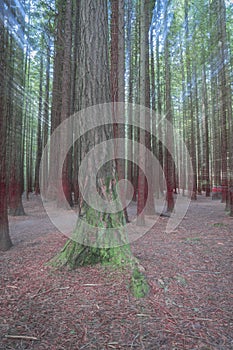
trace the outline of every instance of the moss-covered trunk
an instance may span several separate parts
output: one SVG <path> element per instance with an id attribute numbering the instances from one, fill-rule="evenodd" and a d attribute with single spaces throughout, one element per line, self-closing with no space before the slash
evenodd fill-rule
<path id="1" fill-rule="evenodd" d="M 131 272 L 131 280 L 130 289 L 135 297 L 143 297 L 149 292 L 149 287 L 146 278 L 142 272 L 142 268 L 136 258 L 132 255 L 130 247 L 127 241 L 127 233 L 123 224 L 125 223 L 124 212 L 122 211 L 116 214 L 100 213 L 85 205 L 85 215 L 83 210 L 83 216 L 79 218 L 75 232 L 73 234 L 73 239 L 69 239 L 59 253 L 52 259 L 51 264 L 55 267 L 62 267 L 66 266 L 71 269 L 74 269 L 82 266 L 99 264 L 109 264 L 114 267 L 119 268 L 123 267 L 129 269 Z M 91 230 L 88 232 L 88 228 Z"/>
<path id="2" fill-rule="evenodd" d="M 125 214 L 117 190 L 116 158 L 109 156 L 109 146 L 108 141 L 115 139 L 111 119 L 109 123 L 105 123 L 101 126 L 91 129 L 85 125 L 78 125 L 80 130 L 89 130 L 81 135 L 80 140 L 81 145 L 79 171 L 78 175 L 80 192 L 79 203 L 79 217 L 72 237 L 54 258 L 51 263 L 55 266 L 67 266 L 73 269 L 79 266 L 110 263 L 115 266 L 128 266 L 132 272 L 132 290 L 135 296 L 144 296 L 148 288 L 145 277 L 140 272 L 138 263 L 131 253 L 127 237 Z M 77 58 L 77 94 L 76 98 L 78 111 L 93 106 L 111 101 L 109 72 L 108 29 L 108 12 L 107 1 L 103 0 L 96 1 L 88 0 L 81 0 L 78 22 L 80 30 L 79 35 L 79 42 Z M 93 114 L 93 118 L 101 118 L 97 107 Z M 85 124 L 86 120 L 82 119 L 81 123 Z M 97 148 L 101 144 L 103 148 Z"/>

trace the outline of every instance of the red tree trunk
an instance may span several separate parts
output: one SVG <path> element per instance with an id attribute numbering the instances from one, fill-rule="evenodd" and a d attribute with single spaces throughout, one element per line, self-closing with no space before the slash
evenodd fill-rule
<path id="1" fill-rule="evenodd" d="M 0 74 L 2 78 L 0 80 L 0 250 L 4 251 L 9 249 L 12 245 L 12 243 L 9 235 L 9 231 L 7 209 L 6 175 L 6 130 L 7 126 L 6 119 L 6 115 L 5 104 L 6 106 L 5 95 L 6 87 L 4 78 L 6 74 L 5 68 L 6 66 L 6 56 L 4 53 L 5 40 L 4 39 L 4 27 L 0 21 Z M 3 5 L 0 3 L 0 13 L 3 9 L 2 10 Z"/>

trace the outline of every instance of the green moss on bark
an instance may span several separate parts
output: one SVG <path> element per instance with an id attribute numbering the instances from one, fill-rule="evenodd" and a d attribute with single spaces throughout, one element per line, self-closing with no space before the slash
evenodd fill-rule
<path id="1" fill-rule="evenodd" d="M 146 278 L 143 273 L 138 270 L 138 268 L 135 268 L 132 273 L 131 279 L 131 283 L 130 288 L 133 295 L 137 298 L 141 298 L 146 296 L 149 292 L 149 286 L 147 282 Z"/>
<path id="2" fill-rule="evenodd" d="M 61 267 L 66 266 L 73 269 L 83 266 L 99 264 L 108 265 L 118 268 L 126 268 L 132 272 L 131 289 L 134 296 L 138 298 L 144 296 L 148 293 L 149 289 L 145 276 L 138 270 L 139 263 L 132 254 L 128 241 L 126 227 L 126 222 L 123 210 L 116 213 L 100 212 L 90 207 L 86 203 L 82 203 L 82 209 L 72 239 L 68 240 L 63 248 L 52 260 L 50 264 L 55 267 Z"/>

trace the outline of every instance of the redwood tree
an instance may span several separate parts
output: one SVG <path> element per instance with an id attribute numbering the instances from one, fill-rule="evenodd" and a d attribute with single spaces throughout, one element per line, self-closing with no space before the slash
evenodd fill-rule
<path id="1" fill-rule="evenodd" d="M 165 104 L 166 118 L 168 122 L 166 130 L 166 144 L 167 148 L 165 152 L 165 165 L 164 163 L 165 170 L 165 174 L 167 190 L 167 211 L 172 213 L 174 206 L 173 190 L 174 188 L 174 161 L 172 155 L 170 151 L 174 146 L 172 125 L 173 119 L 172 109 L 171 92 L 171 80 L 170 57 L 170 38 L 168 32 L 164 34 L 166 35 L 164 51 L 165 61 Z M 166 23 L 166 29 L 168 29 L 168 25 Z M 168 10 L 166 9 L 166 15 Z"/>
<path id="2" fill-rule="evenodd" d="M 140 105 L 150 108 L 150 87 L 149 64 L 149 39 L 148 39 L 150 23 L 151 23 L 153 4 L 150 0 L 146 0 L 141 2 L 140 25 L 140 101 L 139 99 Z M 138 198 L 137 209 L 138 217 L 137 221 L 138 225 L 144 225 L 145 223 L 144 215 L 141 214 L 145 207 L 145 213 L 150 215 L 154 214 L 154 199 L 152 191 L 148 192 L 148 187 L 152 188 L 151 184 L 152 174 L 152 169 L 145 155 L 143 150 L 139 150 L 139 157 L 141 162 L 145 161 L 145 165 L 147 169 L 148 178 L 146 179 L 145 175 L 140 167 L 139 169 L 138 182 Z M 139 142 L 145 145 L 151 152 L 151 146 L 150 137 L 149 133 L 142 129 L 139 129 Z M 150 130 L 150 121 L 142 111 L 141 121 L 145 123 L 144 127 Z"/>
<path id="3" fill-rule="evenodd" d="M 88 0 L 81 0 L 79 16 L 80 38 L 78 49 L 78 54 L 77 107 L 78 110 L 84 109 L 91 106 L 111 101 L 110 86 L 110 76 L 108 62 L 108 23 L 107 0 L 102 0 L 95 2 Z M 79 217 L 74 234 L 75 240 L 68 240 L 61 252 L 54 258 L 53 262 L 57 265 L 67 265 L 73 268 L 81 265 L 90 264 L 107 261 L 115 262 L 121 264 L 123 259 L 126 262 L 133 262 L 130 250 L 124 232 L 125 218 L 124 214 L 121 210 L 116 213 L 110 213 L 99 211 L 93 208 L 81 197 L 79 204 Z M 106 200 L 116 197 L 115 185 L 117 181 L 116 170 L 116 164 L 113 160 L 102 167 L 97 174 L 96 185 L 98 194 Z M 82 136 L 82 144 L 81 155 L 83 159 L 89 151 L 102 141 L 113 139 L 113 129 L 112 125 L 105 125 L 102 127 L 94 128 Z M 88 189 L 90 178 L 89 174 L 96 168 L 95 159 L 91 162 L 88 162 L 85 174 L 83 193 L 87 192 L 87 196 L 92 195 Z M 86 229 L 86 223 L 94 227 L 96 240 L 93 247 L 90 240 L 93 234 Z M 122 243 L 122 247 L 112 247 L 116 241 Z M 78 237 L 84 237 L 85 245 L 78 242 Z M 114 228 L 115 233 L 113 237 L 108 229 Z M 109 244 L 104 244 L 106 238 Z M 101 241 L 104 245 L 97 245 Z"/>
<path id="4" fill-rule="evenodd" d="M 65 20 L 64 31 L 66 40 L 64 42 L 64 52 L 63 63 L 62 78 L 62 82 L 61 111 L 61 123 L 70 116 L 71 108 L 71 62 L 72 40 L 72 0 L 67 0 L 65 10 Z M 72 200 L 71 185 L 72 181 L 71 176 L 72 152 L 68 152 L 65 161 L 63 165 L 63 171 L 62 180 L 63 189 L 58 189 L 57 202 L 58 206 L 63 206 L 65 205 L 60 198 L 60 191 L 64 191 L 67 202 L 72 206 Z M 62 135 L 59 136 L 62 137 Z"/>
<path id="5" fill-rule="evenodd" d="M 97 5 L 90 0 L 81 0 L 80 4 L 79 23 L 79 27 L 83 29 L 80 32 L 80 42 L 78 48 L 78 63 L 77 100 L 78 104 L 77 109 L 80 110 L 97 104 L 111 101 L 110 88 L 110 78 L 108 66 L 108 53 L 107 36 L 108 38 L 107 3 L 105 0 L 100 0 Z M 57 264 L 67 264 L 73 268 L 79 265 L 92 264 L 98 261 L 108 260 L 112 258 L 113 253 L 112 249 L 103 249 L 90 246 L 85 246 L 73 240 L 69 240 L 61 252 L 55 259 Z M 91 148 L 100 142 L 108 139 L 113 138 L 113 130 L 110 126 L 102 128 L 94 129 L 82 136 L 82 146 L 81 150 L 83 158 Z M 106 219 L 106 215 L 102 214 L 90 207 L 81 199 L 79 203 L 79 216 L 83 218 L 89 222 L 90 218 L 93 225 L 97 227 Z M 104 195 L 100 183 L 106 184 L 106 177 L 114 178 L 114 174 L 109 166 L 102 172 L 102 178 L 98 180 L 98 192 Z M 78 224 L 76 230 L 76 234 L 86 235 L 86 240 L 88 243 L 88 232 L 83 232 L 83 227 L 82 220 L 78 220 Z M 95 168 L 95 164 L 91 163 L 91 168 L 86 171 L 86 182 L 88 185 L 88 176 Z M 119 215 L 118 220 L 120 225 L 124 225 L 124 215 Z M 95 57 L 94 61 L 91 57 Z"/>
<path id="6" fill-rule="evenodd" d="M 24 50 L 18 37 L 17 41 L 12 32 L 9 36 L 10 45 L 9 46 L 9 56 L 10 60 L 8 73 L 12 75 L 12 79 L 8 81 L 8 89 L 9 97 L 7 101 L 8 138 L 9 154 L 8 166 L 9 178 L 8 200 L 9 214 L 15 216 L 25 215 L 22 201 L 22 195 L 24 187 L 23 158 L 23 119 L 24 113 L 23 109 L 24 103 L 25 70 L 24 61 Z M 24 19 L 16 17 L 18 21 L 18 25 L 21 26 L 22 33 L 24 33 Z"/>
<path id="7" fill-rule="evenodd" d="M 6 106 L 6 69 L 7 61 L 6 52 L 5 29 L 3 24 L 0 20 L 0 250 L 8 250 L 12 245 L 12 243 L 9 234 L 8 218 L 7 209 L 7 189 L 6 166 L 6 137 L 7 133 Z M 1 2 L 0 7 L 0 12 L 3 13 L 3 6 Z"/>

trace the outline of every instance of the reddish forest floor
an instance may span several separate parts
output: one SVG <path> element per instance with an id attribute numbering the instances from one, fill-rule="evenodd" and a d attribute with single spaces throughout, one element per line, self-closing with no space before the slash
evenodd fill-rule
<path id="1" fill-rule="evenodd" d="M 14 243 L 13 249 L 0 255 L 0 349 L 60 350 L 97 349 L 136 349 L 155 350 L 196 349 L 200 350 L 221 349 L 233 349 L 233 279 L 232 274 L 233 238 L 233 219 L 225 215 L 223 203 L 199 196 L 197 202 L 192 202 L 185 218 L 174 232 L 169 234 L 164 231 L 168 218 L 160 217 L 154 228 L 140 239 L 132 244 L 132 251 L 144 267 L 150 289 L 148 296 L 141 299 L 135 299 L 129 290 L 129 274 L 125 271 L 120 272 L 108 267 L 98 266 L 80 268 L 74 271 L 54 270 L 45 265 L 63 245 L 66 240 L 54 227 L 46 216 L 38 196 L 32 196 L 29 202 L 25 202 L 26 217 L 10 218 L 11 235 Z"/>

